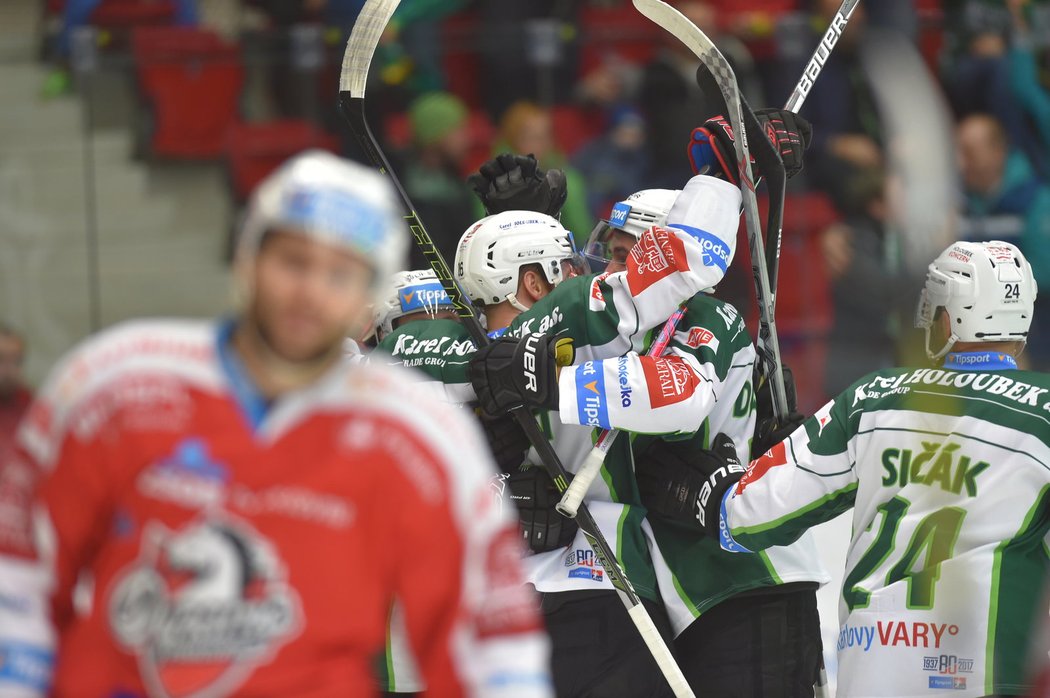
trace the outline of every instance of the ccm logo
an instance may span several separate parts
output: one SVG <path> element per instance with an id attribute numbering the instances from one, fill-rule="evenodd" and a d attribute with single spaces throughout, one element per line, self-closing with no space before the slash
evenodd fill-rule
<path id="1" fill-rule="evenodd" d="M 538 382 L 536 374 L 536 347 L 539 341 L 541 335 L 533 334 L 526 338 L 525 342 L 524 365 L 524 373 L 526 381 L 526 389 L 534 393 L 538 393 Z"/>

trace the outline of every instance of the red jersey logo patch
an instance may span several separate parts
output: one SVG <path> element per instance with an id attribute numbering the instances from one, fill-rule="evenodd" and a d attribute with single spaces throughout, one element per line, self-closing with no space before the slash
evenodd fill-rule
<path id="1" fill-rule="evenodd" d="M 592 280 L 590 288 L 590 297 L 591 301 L 590 306 L 592 310 L 600 310 L 605 308 L 605 302 L 603 293 L 600 287 L 600 282 L 606 279 L 612 272 L 606 272 L 597 276 Z"/>
<path id="2" fill-rule="evenodd" d="M 649 395 L 651 407 L 656 408 L 681 402 L 693 394 L 700 382 L 698 377 L 680 358 L 643 359 L 642 364 Z"/>
<path id="3" fill-rule="evenodd" d="M 751 482 L 764 476 L 773 467 L 786 464 L 786 449 L 785 442 L 781 442 L 775 445 L 758 459 L 752 463 L 738 483 L 735 494 L 740 495 Z"/>
<path id="4" fill-rule="evenodd" d="M 718 351 L 719 341 L 711 331 L 702 327 L 692 327 L 687 331 L 687 335 L 684 343 L 691 348 L 695 349 L 705 345 L 714 351 Z"/>
<path id="5" fill-rule="evenodd" d="M 676 271 L 689 271 L 684 244 L 669 229 L 654 227 L 641 236 L 639 241 L 632 249 L 627 265 L 627 280 L 631 294 L 636 296 L 657 282 L 669 276 Z"/>
<path id="6" fill-rule="evenodd" d="M 286 582 L 286 572 L 274 546 L 244 522 L 212 517 L 193 522 L 175 531 L 155 522 L 144 527 L 139 558 L 117 578 L 108 599 L 109 622 L 116 642 L 138 657 L 140 676 L 152 695 L 174 698 L 202 695 L 228 695 L 245 682 L 259 665 L 269 662 L 277 651 L 299 633 L 303 621 L 299 596 Z"/>

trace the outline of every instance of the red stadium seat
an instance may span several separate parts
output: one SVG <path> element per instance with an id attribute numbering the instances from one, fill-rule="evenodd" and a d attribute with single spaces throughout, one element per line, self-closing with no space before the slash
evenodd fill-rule
<path id="1" fill-rule="evenodd" d="M 442 67 L 447 90 L 457 96 L 472 108 L 481 108 L 480 82 L 479 21 L 474 11 L 456 12 L 443 21 L 441 26 L 442 40 Z"/>
<path id="2" fill-rule="evenodd" d="M 244 75 L 239 48 L 210 31 L 183 27 L 137 28 L 133 31 L 132 44 L 140 90 L 153 112 L 153 130 L 150 140 L 151 151 L 157 156 L 174 158 L 203 159 L 220 157 L 224 151 L 226 131 L 237 120 L 238 106 Z"/>
<path id="3" fill-rule="evenodd" d="M 133 27 L 166 25 L 171 23 L 175 15 L 175 3 L 170 0 L 103 0 L 91 15 L 91 23 L 96 26 L 106 28 L 129 28 Z"/>
<path id="4" fill-rule="evenodd" d="M 226 154 L 229 176 L 235 199 L 239 202 L 245 201 L 256 186 L 260 182 L 283 162 L 301 151 L 317 147 L 338 154 L 339 144 L 337 138 L 319 129 L 311 122 L 300 120 L 281 120 L 254 124 L 236 124 L 228 130 L 226 140 Z"/>
<path id="5" fill-rule="evenodd" d="M 580 67 L 580 74 L 585 75 L 601 65 L 610 54 L 615 54 L 624 60 L 639 65 L 644 65 L 651 61 L 664 34 L 658 26 L 642 17 L 629 1 L 607 7 L 592 3 L 583 4 L 579 16 L 579 25 L 582 35 Z"/>

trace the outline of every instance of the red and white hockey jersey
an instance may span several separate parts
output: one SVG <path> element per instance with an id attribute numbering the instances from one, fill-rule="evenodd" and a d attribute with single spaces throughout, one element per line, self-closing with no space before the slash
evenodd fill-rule
<path id="1" fill-rule="evenodd" d="M 404 370 L 376 365 L 342 363 L 314 385 L 267 405 L 255 400 L 225 342 L 229 326 L 159 321 L 124 324 L 88 342 L 60 363 L 21 427 L 18 452 L 0 470 L 0 694 L 117 697 L 287 696 L 344 698 L 374 694 L 371 662 L 383 652 L 388 611 L 395 596 L 404 610 L 410 642 L 433 696 L 549 696 L 548 647 L 531 594 L 523 584 L 515 521 L 501 511 L 489 488 L 494 470 L 477 429 L 463 413 L 431 401 Z"/>

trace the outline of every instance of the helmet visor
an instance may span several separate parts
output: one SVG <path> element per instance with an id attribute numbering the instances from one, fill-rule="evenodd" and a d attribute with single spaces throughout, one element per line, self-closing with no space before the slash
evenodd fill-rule
<path id="1" fill-rule="evenodd" d="M 588 273 L 588 263 L 584 256 L 579 253 L 575 253 L 560 261 L 561 275 L 561 280 L 563 280 Z"/>
<path id="2" fill-rule="evenodd" d="M 588 264 L 592 273 L 603 273 L 612 262 L 621 266 L 626 265 L 627 258 L 635 241 L 634 236 L 610 225 L 607 221 L 600 221 L 592 231 L 583 252 L 583 256 Z"/>

